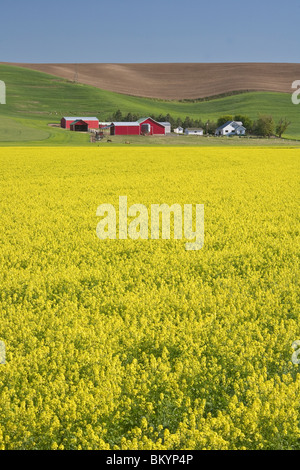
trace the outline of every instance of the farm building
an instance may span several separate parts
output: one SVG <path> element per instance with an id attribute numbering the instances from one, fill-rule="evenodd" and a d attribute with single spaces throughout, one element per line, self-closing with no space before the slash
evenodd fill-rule
<path id="1" fill-rule="evenodd" d="M 70 129 L 70 125 L 76 121 L 83 121 L 88 125 L 88 129 L 98 129 L 99 127 L 99 122 L 98 118 L 94 117 L 63 117 L 61 120 L 61 127 L 65 129 Z"/>
<path id="2" fill-rule="evenodd" d="M 149 117 L 147 118 L 142 118 L 137 121 L 140 125 L 140 134 L 143 135 L 164 135 L 166 134 L 166 130 L 165 126 L 161 123 L 160 123 Z"/>
<path id="3" fill-rule="evenodd" d="M 216 129 L 215 134 L 216 135 L 225 135 L 229 136 L 236 135 L 245 135 L 246 128 L 242 125 L 244 123 L 237 121 L 228 121 Z"/>
<path id="4" fill-rule="evenodd" d="M 83 119 L 80 119 L 76 120 L 70 124 L 70 129 L 71 131 L 82 132 L 88 132 L 88 123 L 82 120 Z"/>
<path id="5" fill-rule="evenodd" d="M 110 134 L 113 135 L 140 135 L 140 127 L 138 122 L 112 122 L 110 128 Z"/>
<path id="6" fill-rule="evenodd" d="M 166 128 L 163 124 L 158 122 L 151 118 L 142 118 L 135 122 L 115 122 L 111 123 L 111 135 L 166 135 Z"/>
<path id="7" fill-rule="evenodd" d="M 185 131 L 185 135 L 198 135 L 202 136 L 203 134 L 203 129 L 201 128 L 186 128 Z"/>
<path id="8" fill-rule="evenodd" d="M 179 127 L 178 127 L 174 129 L 174 133 L 179 134 L 183 134 L 184 130 L 180 125 Z"/>
<path id="9" fill-rule="evenodd" d="M 167 134 L 171 133 L 171 126 L 170 122 L 160 122 L 158 123 L 164 125 L 166 133 Z"/>

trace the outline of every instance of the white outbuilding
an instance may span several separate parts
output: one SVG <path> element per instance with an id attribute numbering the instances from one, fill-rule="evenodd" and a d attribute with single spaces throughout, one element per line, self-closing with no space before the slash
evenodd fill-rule
<path id="1" fill-rule="evenodd" d="M 174 129 L 174 133 L 179 134 L 183 134 L 184 130 L 181 126 L 178 126 L 178 127 Z"/>
<path id="2" fill-rule="evenodd" d="M 203 129 L 201 128 L 186 128 L 185 131 L 185 135 L 194 135 L 203 136 Z"/>
<path id="3" fill-rule="evenodd" d="M 165 127 L 165 134 L 167 134 L 171 133 L 171 126 L 170 122 L 158 122 L 161 124 Z"/>

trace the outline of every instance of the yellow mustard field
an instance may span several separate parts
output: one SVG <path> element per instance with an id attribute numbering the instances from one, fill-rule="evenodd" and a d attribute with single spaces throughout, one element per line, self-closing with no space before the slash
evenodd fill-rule
<path id="1" fill-rule="evenodd" d="M 300 364 L 292 362 L 293 342 L 300 339 L 299 288 L 299 150 L 270 148 L 127 148 L 1 148 L 0 303 L 0 339 L 6 346 L 6 360 L 0 367 L 0 449 L 300 449 Z M 203 248 L 197 251 L 185 251 L 184 240 L 100 240 L 96 233 L 98 205 L 108 203 L 118 207 L 119 196 L 127 195 L 129 204 L 205 204 L 205 239 Z"/>

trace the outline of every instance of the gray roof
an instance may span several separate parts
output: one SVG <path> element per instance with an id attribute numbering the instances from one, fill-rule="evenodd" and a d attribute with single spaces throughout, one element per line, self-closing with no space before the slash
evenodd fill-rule
<path id="1" fill-rule="evenodd" d="M 217 128 L 219 130 L 220 128 L 220 130 L 226 127 L 234 121 L 226 121 L 225 123 Z"/>
<path id="2" fill-rule="evenodd" d="M 71 121 L 80 120 L 85 120 L 94 121 L 98 121 L 98 118 L 94 117 L 62 117 L 66 120 L 73 120 Z"/>
<path id="3" fill-rule="evenodd" d="M 76 119 L 75 121 L 71 122 L 70 126 L 71 125 L 75 124 L 79 122 L 85 122 L 83 123 L 87 124 L 86 121 L 85 121 L 82 119 Z"/>
<path id="4" fill-rule="evenodd" d="M 238 121 L 239 122 L 235 121 L 228 121 L 223 124 L 223 125 L 218 127 L 217 130 L 219 130 L 223 129 L 229 125 L 230 125 L 235 129 L 237 129 L 239 127 L 243 127 L 242 124 L 242 122 Z"/>
<path id="5" fill-rule="evenodd" d="M 186 128 L 186 130 L 191 131 L 203 131 L 203 129 L 201 128 Z"/>
<path id="6" fill-rule="evenodd" d="M 113 125 L 118 126 L 139 126 L 139 122 L 135 121 L 137 122 L 112 122 Z"/>
<path id="7" fill-rule="evenodd" d="M 231 123 L 232 127 L 234 127 L 236 129 L 240 127 L 244 127 L 242 126 L 242 122 L 240 122 L 232 121 Z"/>

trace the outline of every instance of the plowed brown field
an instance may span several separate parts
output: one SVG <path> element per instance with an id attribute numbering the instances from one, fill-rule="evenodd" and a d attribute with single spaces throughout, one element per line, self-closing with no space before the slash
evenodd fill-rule
<path id="1" fill-rule="evenodd" d="M 165 99 L 190 99 L 207 97 L 235 91 L 262 91 L 291 92 L 291 85 L 293 81 L 300 78 L 300 64 L 266 63 L 183 63 L 129 64 L 107 64 L 103 63 L 93 64 L 10 64 L 37 70 L 74 81 L 76 72 L 79 83 L 91 85 L 103 89 L 125 94 L 146 97 Z"/>

